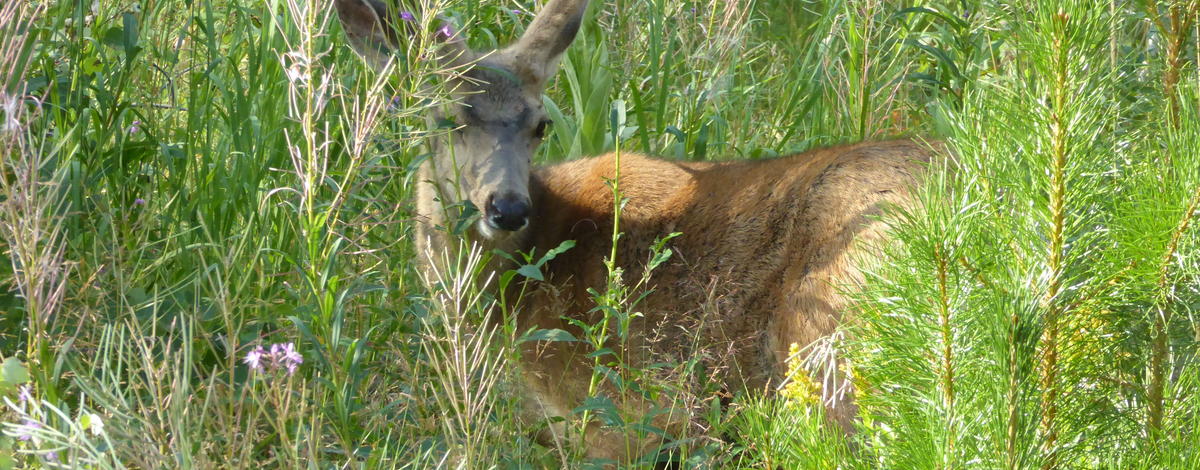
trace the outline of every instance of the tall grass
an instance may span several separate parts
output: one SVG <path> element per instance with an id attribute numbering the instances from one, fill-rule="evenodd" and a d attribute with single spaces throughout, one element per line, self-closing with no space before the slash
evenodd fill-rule
<path id="1" fill-rule="evenodd" d="M 347 48 L 327 2 L 310 0 L 104 1 L 94 2 L 9 2 L 0 8 L 0 351 L 0 393 L 6 398 L 0 467 L 187 468 L 460 468 L 585 466 L 576 440 L 541 446 L 531 436 L 566 423 L 524 424 L 517 349 L 525 333 L 483 320 L 497 304 L 491 284 L 513 281 L 513 274 L 487 277 L 487 254 L 463 249 L 422 280 L 412 238 L 414 168 L 426 157 L 424 110 L 445 97 L 430 28 L 422 28 L 386 72 L 371 71 Z M 848 366 L 860 407 L 860 429 L 846 437 L 826 422 L 798 353 L 789 386 L 775 397 L 707 396 L 701 360 L 671 365 L 673 379 L 640 370 L 613 372 L 649 388 L 692 390 L 693 426 L 663 447 L 685 466 L 708 468 L 1193 468 L 1200 466 L 1199 257 L 1200 156 L 1200 6 L 1193 1 L 1011 2 L 792 0 L 595 0 L 544 101 L 556 125 L 536 158 L 547 163 L 615 149 L 697 160 L 768 157 L 828 144 L 910 135 L 945 141 L 948 162 L 931 172 L 915 208 L 891 213 L 896 241 L 881 248 L 846 334 Z M 454 21 L 479 49 L 504 44 L 520 33 L 538 1 L 436 0 L 404 4 Z M 596 336 L 621 335 L 620 321 L 636 311 L 636 292 L 654 280 L 614 276 L 596 298 L 614 322 Z M 246 354 L 291 342 L 303 356 L 299 369 L 251 368 Z M 647 434 L 656 430 L 615 418 L 612 425 Z M 604 413 L 603 403 L 591 403 L 581 414 Z"/>

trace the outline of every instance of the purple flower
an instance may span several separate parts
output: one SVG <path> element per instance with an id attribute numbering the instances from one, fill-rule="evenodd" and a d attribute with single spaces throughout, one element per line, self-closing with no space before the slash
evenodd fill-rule
<path id="1" fill-rule="evenodd" d="M 284 344 L 274 344 L 271 348 L 271 354 L 276 364 L 287 369 L 289 375 L 294 373 L 299 364 L 303 363 L 303 357 L 295 348 L 293 343 L 289 342 Z"/>
<path id="2" fill-rule="evenodd" d="M 142 198 L 136 198 L 133 203 L 136 206 L 143 206 L 146 204 L 146 200 Z"/>
<path id="3" fill-rule="evenodd" d="M 415 17 L 411 12 L 407 11 L 403 11 L 401 12 L 400 12 L 399 16 L 401 20 L 411 22 L 415 21 Z"/>
<path id="4" fill-rule="evenodd" d="M 40 429 L 43 427 L 41 423 L 27 418 L 25 418 L 21 424 L 29 429 L 21 431 L 23 432 L 17 436 L 17 439 L 21 441 L 30 441 L 32 438 L 32 429 Z"/>
<path id="5" fill-rule="evenodd" d="M 141 123 L 140 120 L 135 120 L 127 130 L 128 134 L 135 134 L 139 132 Z"/>
<path id="6" fill-rule="evenodd" d="M 303 357 L 296 349 L 293 342 L 272 344 L 269 349 L 259 346 L 248 352 L 243 360 L 251 370 L 262 372 L 275 372 L 282 369 L 286 370 L 287 375 L 292 375 L 303 362 Z"/>
<path id="7" fill-rule="evenodd" d="M 445 23 L 437 31 L 437 36 L 449 39 L 453 37 L 455 33 L 454 30 L 449 23 Z"/>
<path id="8" fill-rule="evenodd" d="M 31 390 L 31 386 L 28 384 L 24 384 L 19 387 L 18 392 L 18 398 L 20 403 L 24 403 L 33 401 Z"/>
<path id="9" fill-rule="evenodd" d="M 258 371 L 263 371 L 263 362 L 264 358 L 268 359 L 266 350 L 260 345 L 248 352 L 243 360 L 243 362 L 247 364 L 251 370 Z"/>

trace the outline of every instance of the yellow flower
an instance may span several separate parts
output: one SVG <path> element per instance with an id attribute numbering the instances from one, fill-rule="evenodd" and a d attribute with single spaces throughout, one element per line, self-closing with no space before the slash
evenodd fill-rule
<path id="1" fill-rule="evenodd" d="M 802 360 L 798 344 L 792 343 L 789 348 L 789 353 L 787 361 L 787 374 L 785 378 L 785 383 L 779 393 L 789 401 L 797 404 L 814 406 L 820 404 L 821 386 L 811 378 L 808 372 L 802 365 Z"/>

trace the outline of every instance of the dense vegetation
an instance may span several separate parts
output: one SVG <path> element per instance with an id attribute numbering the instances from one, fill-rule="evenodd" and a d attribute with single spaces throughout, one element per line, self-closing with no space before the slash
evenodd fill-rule
<path id="1" fill-rule="evenodd" d="M 51 1 L 6 1 L 0 9 L 0 259 L 0 391 L 4 398 L 0 467 L 173 468 L 518 468 L 586 465 L 570 442 L 540 447 L 515 421 L 513 344 L 523 332 L 477 328 L 491 297 L 479 286 L 477 253 L 430 292 L 416 275 L 411 230 L 413 168 L 425 157 L 423 109 L 443 96 L 431 51 L 436 11 L 459 27 L 479 49 L 506 43 L 530 20 L 536 1 L 425 0 L 405 3 L 426 26 L 389 75 L 374 74 L 347 47 L 325 0 Z M 698 432 L 668 445 L 681 466 L 709 468 L 1200 468 L 1200 121 L 1200 4 L 1193 0 L 1145 0 L 1001 2 L 838 0 L 596 0 L 546 99 L 555 123 L 538 159 L 551 162 L 620 148 L 680 159 L 762 158 L 837 143 L 911 135 L 946 142 L 949 171 L 933 171 L 914 210 L 891 213 L 896 239 L 870 274 L 856 318 L 827 348 L 845 357 L 857 390 L 863 424 L 850 439 L 825 424 L 812 392 L 821 385 L 797 358 L 791 384 L 774 398 L 736 397 L 726 405 L 697 391 Z M 617 281 L 596 299 L 618 313 L 635 310 Z M 583 406 L 580 419 L 604 414 Z"/>

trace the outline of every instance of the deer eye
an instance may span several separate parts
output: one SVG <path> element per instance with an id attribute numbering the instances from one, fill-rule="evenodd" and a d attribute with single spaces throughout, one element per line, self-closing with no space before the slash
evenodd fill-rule
<path id="1" fill-rule="evenodd" d="M 534 131 L 534 136 L 539 139 L 544 138 L 546 130 L 551 123 L 551 120 L 545 119 L 538 123 Z"/>

